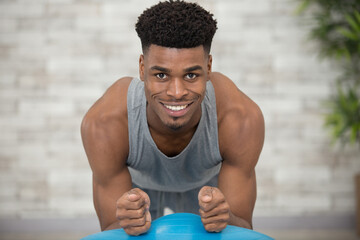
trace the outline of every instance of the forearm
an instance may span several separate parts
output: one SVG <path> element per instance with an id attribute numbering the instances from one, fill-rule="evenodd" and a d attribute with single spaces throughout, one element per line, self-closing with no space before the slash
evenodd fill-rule
<path id="1" fill-rule="evenodd" d="M 243 218 L 237 216 L 230 211 L 230 216 L 229 225 L 232 225 L 245 228 L 250 229 L 252 229 L 252 224 L 253 223 L 249 222 Z"/>
<path id="2" fill-rule="evenodd" d="M 121 228 L 118 221 L 116 221 L 112 223 L 103 229 L 101 230 L 103 231 L 115 229 L 117 229 Z"/>

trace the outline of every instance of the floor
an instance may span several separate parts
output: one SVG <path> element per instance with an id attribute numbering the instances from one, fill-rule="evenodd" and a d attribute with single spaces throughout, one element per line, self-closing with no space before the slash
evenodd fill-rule
<path id="1" fill-rule="evenodd" d="M 272 231 L 267 231 L 265 230 L 260 232 L 272 237 L 277 240 L 360 240 L 360 236 L 357 236 L 355 231 L 345 230 L 310 230 L 312 231 L 306 230 L 294 230 Z"/>
<path id="2" fill-rule="evenodd" d="M 354 231 L 346 230 L 310 230 L 312 231 L 304 230 L 289 230 L 277 231 L 265 230 L 261 232 L 272 237 L 277 240 L 360 240 L 360 236 L 356 236 L 356 234 Z M 32 234 L 21 233 L 15 234 L 6 234 L 0 233 L 0 240 L 79 240 L 90 233 L 68 233 L 36 234 L 32 233 Z"/>

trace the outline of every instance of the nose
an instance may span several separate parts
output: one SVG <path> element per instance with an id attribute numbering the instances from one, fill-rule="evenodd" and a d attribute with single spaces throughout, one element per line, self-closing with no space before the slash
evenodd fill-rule
<path id="1" fill-rule="evenodd" d="M 186 86 L 181 78 L 174 78 L 169 81 L 169 82 L 167 90 L 167 95 L 168 95 L 178 100 L 181 99 L 188 94 L 188 89 L 187 91 Z"/>

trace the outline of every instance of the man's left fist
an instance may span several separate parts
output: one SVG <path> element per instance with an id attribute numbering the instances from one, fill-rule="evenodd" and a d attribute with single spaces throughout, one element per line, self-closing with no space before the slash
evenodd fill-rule
<path id="1" fill-rule="evenodd" d="M 199 210 L 202 222 L 206 230 L 210 232 L 219 232 L 226 228 L 229 222 L 230 218 L 230 209 L 228 204 L 222 192 L 218 188 L 214 187 L 204 186 L 199 192 L 198 197 L 200 209 Z"/>

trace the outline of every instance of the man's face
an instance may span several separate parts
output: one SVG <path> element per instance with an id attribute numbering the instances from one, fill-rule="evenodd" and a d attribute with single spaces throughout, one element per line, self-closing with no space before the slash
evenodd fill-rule
<path id="1" fill-rule="evenodd" d="M 144 83 L 147 102 L 147 113 L 149 124 L 161 124 L 173 130 L 177 130 L 181 129 L 185 126 L 196 124 L 199 120 L 201 115 L 201 103 L 205 95 L 206 85 L 211 69 L 212 58 L 204 50 L 202 46 L 185 49 L 168 48 L 155 45 L 151 45 L 144 55 L 141 55 L 139 63 L 140 78 Z"/>

